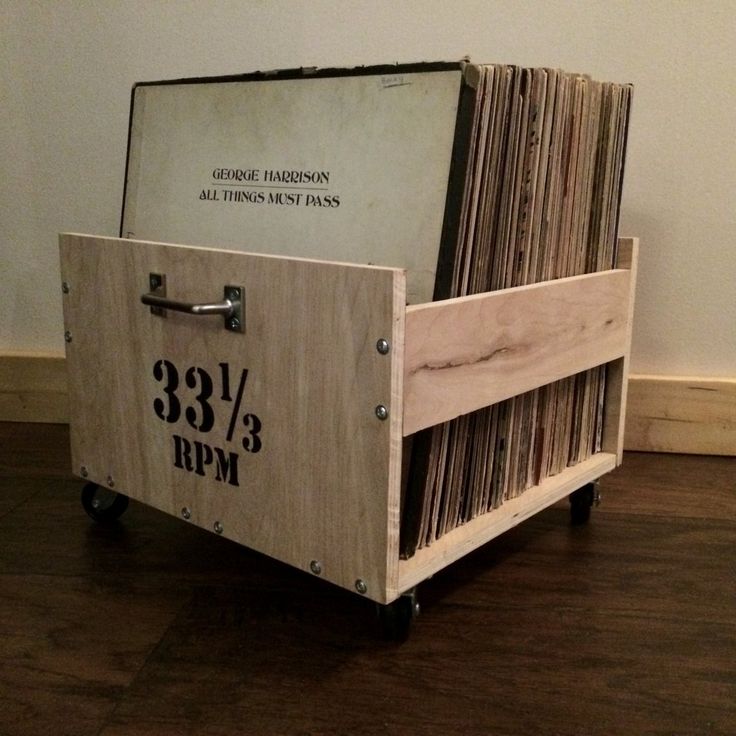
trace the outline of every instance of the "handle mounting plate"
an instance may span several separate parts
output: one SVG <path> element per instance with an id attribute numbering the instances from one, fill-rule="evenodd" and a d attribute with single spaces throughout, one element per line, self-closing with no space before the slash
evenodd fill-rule
<path id="1" fill-rule="evenodd" d="M 245 287 L 234 285 L 225 285 L 223 289 L 223 302 L 201 304 L 184 302 L 167 298 L 166 274 L 155 273 L 151 272 L 149 276 L 149 293 L 142 295 L 141 301 L 149 306 L 151 314 L 165 318 L 169 309 L 198 316 L 221 315 L 224 321 L 224 327 L 227 331 L 245 333 Z"/>

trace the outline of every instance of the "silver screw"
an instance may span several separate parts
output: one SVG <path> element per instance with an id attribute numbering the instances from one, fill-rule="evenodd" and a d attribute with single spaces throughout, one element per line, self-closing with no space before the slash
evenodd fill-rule
<path id="1" fill-rule="evenodd" d="M 181 515 L 185 520 L 189 520 L 191 517 L 191 512 L 189 508 L 185 507 L 183 507 L 181 511 Z"/>
<path id="2" fill-rule="evenodd" d="M 221 522 L 217 521 L 214 524 L 214 531 L 218 534 L 222 534 L 224 530 L 224 528 Z"/>
<path id="3" fill-rule="evenodd" d="M 65 341 L 69 344 L 72 340 L 72 333 L 69 331 L 65 331 L 64 336 Z"/>
<path id="4" fill-rule="evenodd" d="M 68 282 L 64 281 L 63 283 L 62 281 L 62 291 L 64 294 L 68 294 L 70 290 L 70 286 Z"/>
<path id="5" fill-rule="evenodd" d="M 379 404 L 375 409 L 375 414 L 379 420 L 386 420 L 389 415 L 389 411 L 385 405 Z"/>
<path id="6" fill-rule="evenodd" d="M 107 480 L 107 485 L 111 488 L 113 488 L 115 484 L 113 477 L 110 475 L 108 475 Z"/>
<path id="7" fill-rule="evenodd" d="M 355 583 L 355 587 L 358 593 L 363 594 L 367 593 L 367 585 L 363 579 L 357 579 Z"/>
<path id="8" fill-rule="evenodd" d="M 385 355 L 389 353 L 390 347 L 388 340 L 382 338 L 377 341 L 376 346 L 377 351 L 382 355 Z"/>
<path id="9" fill-rule="evenodd" d="M 419 615 L 421 611 L 421 608 L 419 603 L 418 602 L 414 602 L 413 607 L 413 614 L 415 617 Z"/>
<path id="10" fill-rule="evenodd" d="M 89 474 L 88 469 L 86 466 L 81 466 L 80 470 L 80 474 L 82 478 L 87 478 Z"/>
<path id="11" fill-rule="evenodd" d="M 316 575 L 320 575 L 322 571 L 322 567 L 320 562 L 316 560 L 312 560 L 310 563 L 310 569 L 312 573 Z"/>
<path id="12" fill-rule="evenodd" d="M 231 318 L 228 323 L 231 329 L 237 329 L 240 327 L 240 323 L 238 319 L 236 318 Z"/>

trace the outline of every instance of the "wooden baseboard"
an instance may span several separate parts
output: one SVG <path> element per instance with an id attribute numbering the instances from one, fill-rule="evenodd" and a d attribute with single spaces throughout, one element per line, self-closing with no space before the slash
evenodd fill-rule
<path id="1" fill-rule="evenodd" d="M 625 449 L 642 451 L 736 456 L 736 378 L 701 378 L 643 375 L 632 375 L 629 380 L 628 401 L 624 442 Z"/>
<path id="2" fill-rule="evenodd" d="M 693 378 L 658 375 L 631 375 L 629 383 L 624 444 L 626 450 L 736 456 L 736 378 Z M 57 355 L 0 355 L 0 421 L 67 423 L 69 417 L 65 358 Z"/>
<path id="3" fill-rule="evenodd" d="M 0 355 L 0 421 L 51 423 L 67 423 L 69 416 L 65 357 L 57 355 L 7 355 Z"/>

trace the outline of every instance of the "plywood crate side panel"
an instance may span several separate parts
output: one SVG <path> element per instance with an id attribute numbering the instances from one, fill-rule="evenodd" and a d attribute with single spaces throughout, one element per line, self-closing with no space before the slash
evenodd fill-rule
<path id="1" fill-rule="evenodd" d="M 65 324 L 75 335 L 68 352 L 72 409 L 72 449 L 75 467 L 87 466 L 90 478 L 103 484 L 112 475 L 116 488 L 148 504 L 177 515 L 187 507 L 193 523 L 211 530 L 220 521 L 227 537 L 303 569 L 318 560 L 324 578 L 353 590 L 357 579 L 365 580 L 370 598 L 384 599 L 389 571 L 389 507 L 399 497 L 391 469 L 392 423 L 377 419 L 374 407 L 397 401 L 396 365 L 399 353 L 378 354 L 376 339 L 394 333 L 396 293 L 403 299 L 404 273 L 398 271 L 113 239 L 65 236 L 61 243 L 64 279 L 89 285 L 65 295 Z M 194 317 L 169 311 L 167 318 L 154 316 L 139 300 L 147 289 L 149 272 L 166 273 L 168 297 L 196 302 L 221 300 L 224 284 L 244 285 L 246 296 L 246 334 L 225 332 L 222 317 Z"/>
<path id="2" fill-rule="evenodd" d="M 404 374 L 403 365 L 405 345 L 405 309 L 407 294 L 407 286 L 403 273 L 397 273 L 394 280 L 392 333 L 389 342 L 387 355 L 391 355 L 391 402 L 389 408 L 389 416 L 391 440 L 389 462 L 387 533 L 387 549 L 386 596 L 384 602 L 388 602 L 399 596 L 399 555 L 401 516 L 401 500 L 404 440 L 402 431 L 403 425 L 403 382 Z"/>
<path id="3" fill-rule="evenodd" d="M 623 356 L 610 364 L 607 368 L 603 431 L 602 436 L 602 450 L 616 454 L 618 465 L 623 461 L 624 437 L 628 396 L 628 383 L 636 285 L 638 265 L 639 243 L 638 238 L 620 238 L 618 242 L 618 267 L 629 269 L 631 276 L 627 305 L 626 347 Z"/>

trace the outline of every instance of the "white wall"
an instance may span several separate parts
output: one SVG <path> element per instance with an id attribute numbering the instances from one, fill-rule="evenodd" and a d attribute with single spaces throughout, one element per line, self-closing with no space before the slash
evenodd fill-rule
<path id="1" fill-rule="evenodd" d="M 635 372 L 721 376 L 736 375 L 736 145 L 734 141 L 736 2 L 643 1 L 637 2 L 496 2 L 473 0 L 414 2 L 280 1 L 60 1 L 0 0 L 0 352 L 62 352 L 63 348 L 56 236 L 60 230 L 117 235 L 123 181 L 130 87 L 135 81 L 300 66 L 352 65 L 398 61 L 456 59 L 468 54 L 476 61 L 554 66 L 590 73 L 597 78 L 636 84 L 622 216 L 622 232 L 643 238 L 632 367 Z"/>

